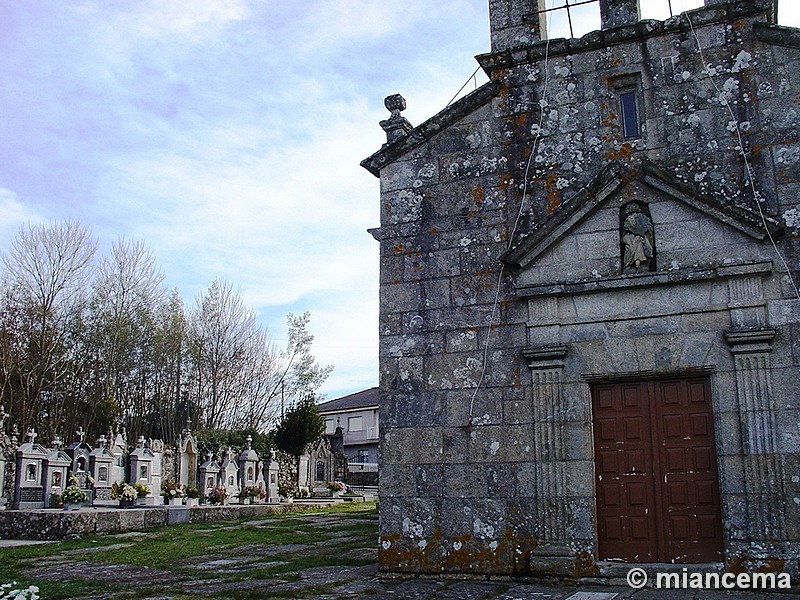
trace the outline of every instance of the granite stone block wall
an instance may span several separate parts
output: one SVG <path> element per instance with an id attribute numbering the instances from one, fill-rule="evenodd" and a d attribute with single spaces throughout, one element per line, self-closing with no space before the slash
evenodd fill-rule
<path id="1" fill-rule="evenodd" d="M 775 25 L 775 3 L 767 0 L 707 2 L 707 6 L 663 21 L 638 21 L 634 2 L 605 2 L 604 29 L 574 40 L 546 40 L 530 0 L 491 0 L 492 52 L 477 58 L 492 81 L 391 142 L 361 164 L 381 179 L 381 226 L 371 231 L 380 245 L 381 532 L 380 561 L 384 570 L 423 573 L 456 572 L 579 577 L 599 573 L 598 502 L 593 389 L 600 382 L 700 377 L 710 381 L 724 562 L 730 567 L 758 568 L 769 563 L 798 574 L 800 505 L 800 431 L 797 426 L 800 297 L 797 293 L 800 168 L 797 122 L 800 114 L 800 40 L 796 31 Z M 646 204 L 655 245 L 652 269 L 625 272 L 624 210 L 633 201 Z M 634 93 L 638 135 L 622 135 L 620 93 Z"/>

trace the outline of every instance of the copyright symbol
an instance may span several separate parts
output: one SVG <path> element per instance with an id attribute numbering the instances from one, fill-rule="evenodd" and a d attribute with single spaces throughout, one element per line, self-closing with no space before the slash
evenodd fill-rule
<path id="1" fill-rule="evenodd" d="M 641 568 L 636 567 L 629 570 L 627 574 L 627 582 L 630 587 L 636 589 L 640 589 L 644 587 L 647 583 L 648 577 L 645 571 Z"/>

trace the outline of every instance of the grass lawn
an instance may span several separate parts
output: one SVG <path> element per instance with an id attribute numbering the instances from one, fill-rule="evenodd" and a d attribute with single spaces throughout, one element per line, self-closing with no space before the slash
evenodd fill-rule
<path id="1" fill-rule="evenodd" d="M 115 535 L 99 536 L 50 544 L 0 549 L 0 583 L 15 581 L 21 586 L 37 585 L 44 600 L 76 598 L 195 598 L 199 596 L 213 598 L 309 598 L 348 582 L 348 573 L 362 578 L 377 561 L 377 511 L 374 503 L 347 503 L 320 510 L 227 521 L 194 523 Z"/>

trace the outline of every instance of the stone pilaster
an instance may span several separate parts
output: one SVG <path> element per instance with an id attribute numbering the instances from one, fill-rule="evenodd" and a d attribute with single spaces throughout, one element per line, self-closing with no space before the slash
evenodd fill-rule
<path id="1" fill-rule="evenodd" d="M 734 357 L 741 437 L 743 446 L 743 459 L 750 540 L 760 542 L 783 539 L 785 535 L 783 508 L 783 478 L 781 461 L 778 453 L 774 415 L 775 408 L 772 396 L 770 374 L 770 359 L 771 345 L 776 333 L 773 329 L 735 330 L 726 332 L 725 336 Z"/>
<path id="2" fill-rule="evenodd" d="M 552 568 L 554 559 L 571 563 L 571 553 L 567 547 L 567 526 L 569 522 L 567 504 L 566 458 L 563 420 L 566 413 L 562 387 L 562 379 L 567 348 L 560 347 L 530 348 L 522 352 L 528 360 L 532 377 L 532 408 L 533 416 L 536 506 L 538 543 L 535 560 L 542 560 L 548 563 L 545 568 Z"/>

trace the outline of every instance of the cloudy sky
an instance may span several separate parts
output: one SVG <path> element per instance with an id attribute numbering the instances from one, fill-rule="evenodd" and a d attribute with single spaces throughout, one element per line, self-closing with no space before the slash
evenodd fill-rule
<path id="1" fill-rule="evenodd" d="M 489 50 L 487 0 L 0 0 L 0 249 L 5 248 L 23 223 L 75 218 L 95 234 L 103 251 L 120 237 L 143 241 L 152 249 L 170 287 L 177 288 L 188 305 L 218 277 L 236 285 L 279 343 L 285 342 L 285 314 L 311 311 L 315 356 L 336 368 L 322 391 L 331 398 L 377 385 L 378 245 L 365 230 L 378 225 L 378 181 L 358 164 L 386 140 L 377 122 L 387 117 L 382 98 L 397 91 L 407 97 L 406 117 L 415 125 L 442 109 L 476 70 L 475 55 Z M 796 0 L 782 0 L 781 23 L 798 26 L 798 8 Z M 643 17 L 666 17 L 666 0 L 657 0 L 661 6 L 643 6 Z M 671 0 L 676 11 L 701 5 L 703 0 Z M 465 91 L 486 80 L 479 75 Z"/>

